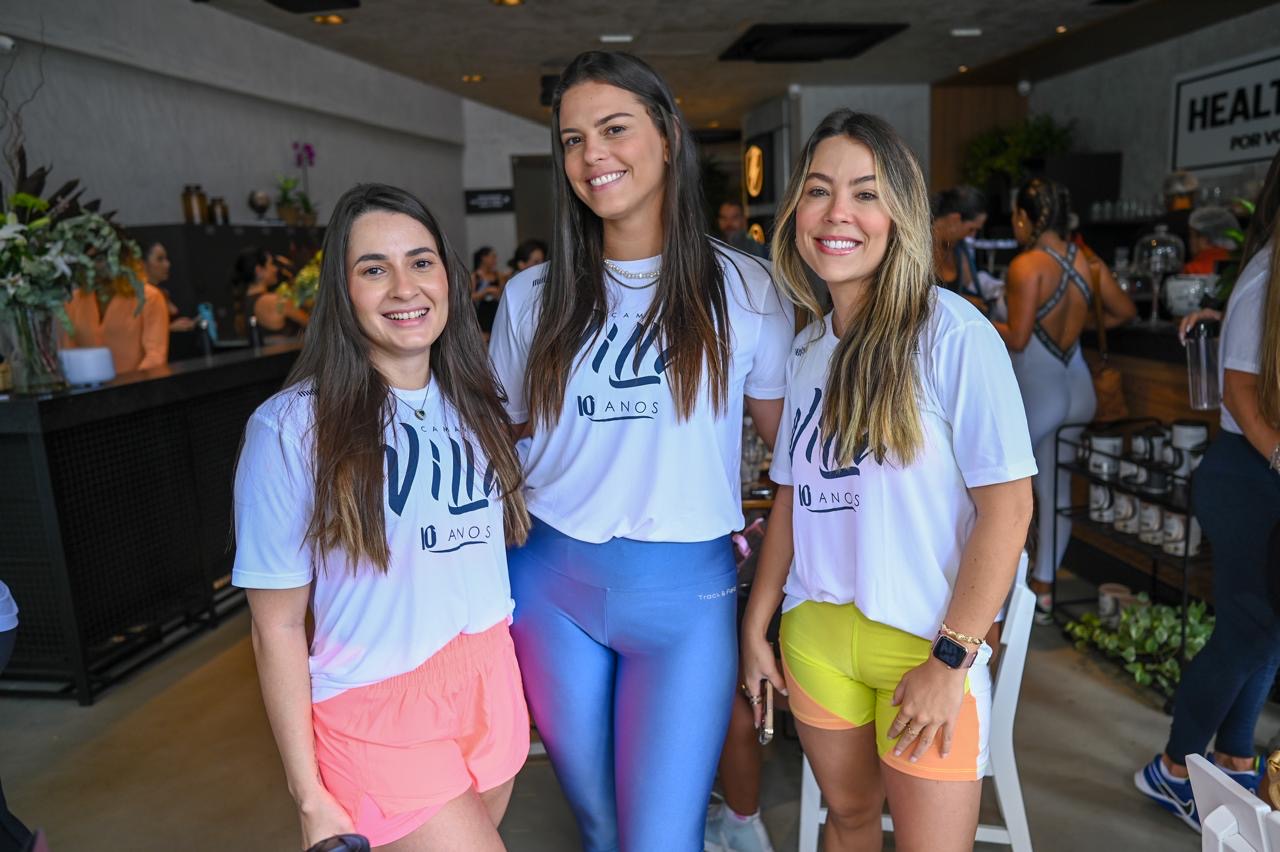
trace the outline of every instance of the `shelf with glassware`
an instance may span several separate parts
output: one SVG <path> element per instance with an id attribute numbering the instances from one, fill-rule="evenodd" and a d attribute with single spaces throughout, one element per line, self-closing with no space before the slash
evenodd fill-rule
<path id="1" fill-rule="evenodd" d="M 1155 418 L 1141 417 L 1100 424 L 1065 424 L 1056 433 L 1055 493 L 1061 476 L 1075 477 L 1088 486 L 1088 504 L 1076 505 L 1074 499 L 1054 507 L 1055 514 L 1072 522 L 1076 537 L 1103 540 L 1106 551 L 1150 576 L 1153 599 L 1161 583 L 1179 590 L 1182 619 L 1182 640 L 1185 644 L 1186 614 L 1194 584 L 1196 596 L 1207 600 L 1211 563 L 1209 549 L 1190 507 L 1190 488 L 1193 473 L 1207 445 L 1210 433 L 1207 420 L 1183 419 L 1167 424 Z M 1094 598 L 1058 600 L 1055 580 L 1053 612 L 1058 617 L 1065 607 L 1096 602 Z M 1058 531 L 1055 525 L 1052 545 L 1056 553 Z"/>

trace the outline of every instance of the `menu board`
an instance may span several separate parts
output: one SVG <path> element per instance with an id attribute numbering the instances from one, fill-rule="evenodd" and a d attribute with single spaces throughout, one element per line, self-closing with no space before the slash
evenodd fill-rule
<path id="1" fill-rule="evenodd" d="M 1173 169 L 1209 170 L 1270 161 L 1280 149 L 1280 47 L 1175 77 L 1171 159 Z"/>

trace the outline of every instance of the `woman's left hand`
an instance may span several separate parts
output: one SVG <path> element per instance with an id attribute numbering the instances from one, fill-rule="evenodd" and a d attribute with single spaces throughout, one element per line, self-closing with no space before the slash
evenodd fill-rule
<path id="1" fill-rule="evenodd" d="M 888 738 L 898 740 L 893 752 L 896 757 L 910 752 L 910 761 L 915 762 L 928 752 L 936 738 L 941 737 L 941 754 L 945 759 L 950 753 L 954 728 L 963 701 L 967 669 L 952 670 L 935 658 L 931 657 L 922 664 L 904 674 L 894 694 L 893 704 L 899 707 L 899 712 L 888 732 Z"/>

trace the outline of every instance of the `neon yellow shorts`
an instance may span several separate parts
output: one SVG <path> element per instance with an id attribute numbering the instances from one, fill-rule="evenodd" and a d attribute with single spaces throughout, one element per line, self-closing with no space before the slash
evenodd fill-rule
<path id="1" fill-rule="evenodd" d="M 962 708 L 954 729 L 950 756 L 942 758 L 940 737 L 916 763 L 893 755 L 888 732 L 899 711 L 891 702 L 903 675 L 930 657 L 931 641 L 869 619 L 852 603 L 844 605 L 807 601 L 783 613 L 780 640 L 791 711 L 801 723 L 827 730 L 847 730 L 875 722 L 878 754 L 883 762 L 906 774 L 936 780 L 976 780 L 984 776 L 988 762 L 988 740 L 991 704 L 991 680 L 987 664 L 991 650 L 984 645 L 967 677 Z"/>

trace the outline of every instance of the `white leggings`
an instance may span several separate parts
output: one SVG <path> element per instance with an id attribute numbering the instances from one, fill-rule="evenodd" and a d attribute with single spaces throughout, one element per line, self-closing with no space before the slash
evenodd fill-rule
<path id="1" fill-rule="evenodd" d="M 1058 490 L 1054 495 L 1055 441 L 1058 428 L 1065 423 L 1084 423 L 1092 420 L 1096 406 L 1096 398 L 1089 369 L 1077 347 L 1066 365 L 1051 352 L 1033 335 L 1024 351 L 1010 353 L 1022 397 L 1038 470 L 1033 482 L 1038 514 L 1038 538 L 1033 578 L 1047 583 L 1053 580 L 1070 537 L 1071 522 L 1056 515 L 1055 508 L 1070 505 L 1070 475 L 1058 475 Z M 1064 433 L 1064 438 L 1077 442 L 1081 429 L 1071 429 Z M 1062 460 L 1069 460 L 1073 454 L 1070 448 L 1064 448 Z M 1056 549 L 1053 537 L 1055 519 L 1057 523 Z"/>

